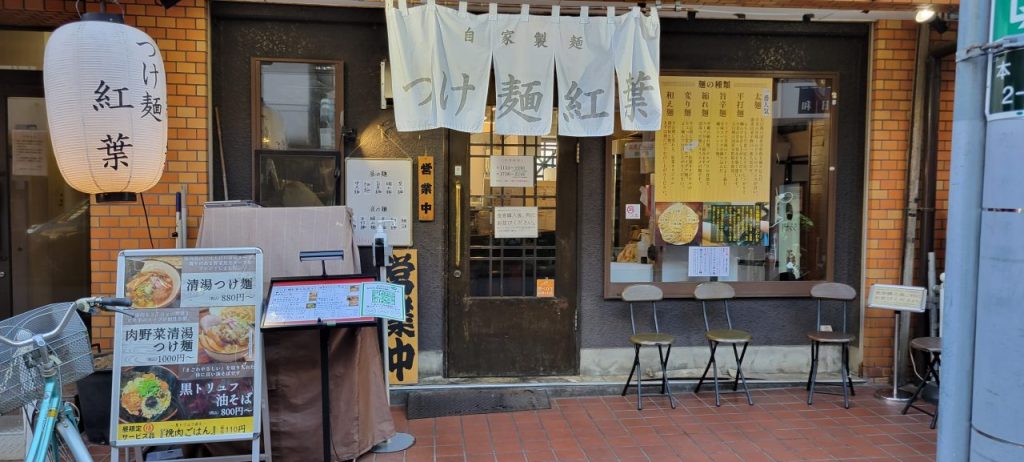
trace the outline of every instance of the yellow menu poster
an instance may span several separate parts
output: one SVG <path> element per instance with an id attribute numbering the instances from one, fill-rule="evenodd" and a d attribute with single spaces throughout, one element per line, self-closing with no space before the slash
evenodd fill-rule
<path id="1" fill-rule="evenodd" d="M 712 202 L 745 203 L 765 202 L 769 200 L 772 125 L 771 102 L 772 78 L 661 76 L 661 88 L 664 110 L 662 130 L 656 132 L 654 190 L 657 202 Z"/>

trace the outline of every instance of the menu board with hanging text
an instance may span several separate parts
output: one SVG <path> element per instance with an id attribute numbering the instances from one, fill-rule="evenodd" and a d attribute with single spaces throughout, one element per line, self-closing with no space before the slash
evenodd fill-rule
<path id="1" fill-rule="evenodd" d="M 661 90 L 664 107 L 663 129 L 656 132 L 654 188 L 657 202 L 697 202 L 748 203 L 765 202 L 769 200 L 772 126 L 771 101 L 772 78 L 662 76 Z"/>

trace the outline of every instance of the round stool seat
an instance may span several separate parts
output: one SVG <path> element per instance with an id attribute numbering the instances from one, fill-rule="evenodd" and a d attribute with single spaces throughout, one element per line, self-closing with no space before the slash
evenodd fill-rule
<path id="1" fill-rule="evenodd" d="M 721 343 L 746 343 L 751 341 L 752 338 L 750 333 L 744 331 L 731 329 L 719 329 L 715 330 L 706 331 L 706 338 L 709 340 Z"/>
<path id="2" fill-rule="evenodd" d="M 910 347 L 914 349 L 925 351 L 931 353 L 941 353 L 942 349 L 941 342 L 941 337 L 921 337 L 913 339 L 910 343 Z"/>
<path id="3" fill-rule="evenodd" d="M 671 345 L 674 341 L 674 336 L 666 334 L 654 333 L 642 333 L 630 337 L 630 342 L 635 345 Z"/>
<path id="4" fill-rule="evenodd" d="M 817 331 L 815 332 L 808 332 L 807 337 L 811 340 L 816 342 L 837 344 L 846 343 L 850 343 L 855 339 L 855 335 L 846 333 L 838 332 Z"/>

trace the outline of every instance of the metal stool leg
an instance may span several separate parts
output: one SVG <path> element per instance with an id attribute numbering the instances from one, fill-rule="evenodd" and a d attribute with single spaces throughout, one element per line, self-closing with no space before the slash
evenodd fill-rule
<path id="1" fill-rule="evenodd" d="M 633 364 L 630 372 L 621 394 L 623 397 L 626 394 L 634 373 L 638 369 L 639 365 L 639 345 L 635 345 L 635 355 Z"/>
<path id="2" fill-rule="evenodd" d="M 842 383 L 844 408 L 849 409 L 850 405 L 849 403 L 848 386 L 849 373 L 848 368 L 848 348 L 846 343 L 841 344 L 841 376 L 840 378 Z"/>
<path id="3" fill-rule="evenodd" d="M 812 341 L 812 361 L 810 378 L 808 388 L 808 405 L 812 405 L 818 365 L 818 361 L 820 352 L 820 343 L 816 341 Z"/>
<path id="4" fill-rule="evenodd" d="M 712 363 L 712 369 L 715 397 L 716 407 L 720 407 L 721 404 L 720 399 L 720 392 L 719 381 L 717 373 L 717 364 L 715 356 L 715 351 L 719 343 L 715 342 L 712 351 L 711 359 Z"/>
<path id="5" fill-rule="evenodd" d="M 850 395 L 852 396 L 856 396 L 855 392 L 854 387 L 850 373 L 849 358 L 850 357 L 849 350 L 849 344 L 844 342 L 843 347 L 846 352 L 845 360 L 846 374 L 846 379 L 849 385 Z"/>
<path id="6" fill-rule="evenodd" d="M 749 406 L 754 404 L 746 382 L 745 377 L 742 371 L 742 365 L 749 343 L 744 343 L 743 349 L 740 355 L 736 357 L 737 365 L 737 377 L 742 383 L 747 399 Z M 734 344 L 734 354 L 736 352 Z"/>
<path id="7" fill-rule="evenodd" d="M 699 392 L 702 385 L 712 365 L 715 351 L 715 346 L 712 346 L 712 342 L 709 341 L 709 346 L 711 350 L 711 357 L 708 362 L 704 371 L 697 385 L 694 390 L 695 394 Z"/>
<path id="8" fill-rule="evenodd" d="M 933 355 L 932 359 L 929 363 L 924 377 L 921 383 L 917 388 L 900 413 L 905 415 L 912 406 L 930 380 L 933 374 L 933 367 L 935 363 L 935 356 Z"/>
<path id="9" fill-rule="evenodd" d="M 662 383 L 661 394 L 665 394 L 666 390 L 665 379 L 664 381 L 665 375 L 665 359 L 663 355 L 663 348 L 661 344 L 657 345 L 658 349 L 659 357 L 659 363 L 662 369 Z"/>
<path id="10" fill-rule="evenodd" d="M 808 391 L 810 391 L 812 379 L 813 379 L 814 369 L 816 363 L 815 358 L 815 351 L 814 349 L 815 343 L 813 340 L 810 345 L 811 347 L 811 365 L 809 371 L 807 382 L 805 388 Z"/>
<path id="11" fill-rule="evenodd" d="M 673 345 L 669 344 L 666 350 L 665 356 L 662 365 L 662 373 L 663 393 L 667 394 L 669 398 L 671 408 L 674 409 L 676 408 L 675 400 L 672 394 L 670 385 L 667 378 L 667 364 L 671 351 Z M 661 348 L 659 345 L 659 354 Z"/>
<path id="12" fill-rule="evenodd" d="M 636 359 L 637 369 L 636 373 L 637 401 L 637 409 L 642 411 L 642 371 L 640 368 L 640 361 L 639 357 L 640 347 L 638 344 L 636 347 Z"/>
<path id="13" fill-rule="evenodd" d="M 741 374 L 737 373 L 737 376 L 734 381 L 733 386 L 733 391 L 737 391 L 740 379 L 740 375 Z M 739 357 L 739 353 L 738 355 L 736 344 L 732 344 L 732 348 L 734 353 L 734 356 L 738 361 Z"/>

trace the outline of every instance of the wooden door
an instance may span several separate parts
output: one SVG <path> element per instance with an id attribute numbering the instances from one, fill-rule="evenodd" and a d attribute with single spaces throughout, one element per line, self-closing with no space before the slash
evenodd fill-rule
<path id="1" fill-rule="evenodd" d="M 579 368 L 576 253 L 577 215 L 577 138 L 556 137 L 554 127 L 550 135 L 536 137 L 495 135 L 489 132 L 470 135 L 453 132 L 450 136 L 449 183 L 449 258 L 445 364 L 448 377 L 577 375 Z M 499 181 L 491 173 L 492 156 L 532 156 L 532 187 L 496 187 L 490 183 Z M 509 211 L 501 207 L 537 207 L 537 237 L 496 237 L 495 214 Z M 494 120 L 492 110 L 487 120 Z"/>

